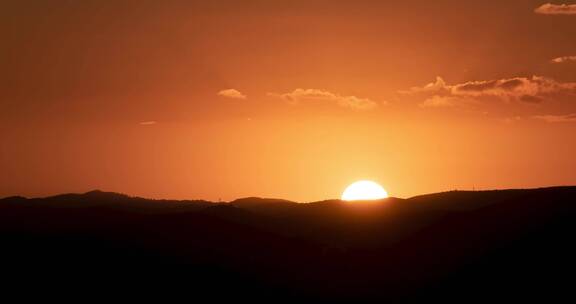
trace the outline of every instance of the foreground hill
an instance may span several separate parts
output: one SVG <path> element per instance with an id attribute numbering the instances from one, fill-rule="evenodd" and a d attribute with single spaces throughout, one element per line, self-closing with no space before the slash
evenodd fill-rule
<path id="1" fill-rule="evenodd" d="M 421 300 L 439 297 L 454 301 L 543 299 L 549 301 L 555 298 L 573 297 L 571 280 L 564 279 L 575 274 L 573 239 L 576 215 L 576 187 L 556 187 L 540 189 L 487 191 L 456 191 L 399 199 L 352 203 L 335 200 L 303 204 L 277 199 L 248 198 L 227 202 L 150 200 L 100 191 L 31 199 L 13 197 L 0 200 L 1 269 L 9 281 L 4 290 L 27 290 L 19 296 L 37 296 L 46 292 L 60 297 L 78 293 L 106 299 L 113 295 L 122 295 L 133 299 L 157 296 L 165 300 L 179 295 L 191 300 L 207 297 L 214 299 L 245 299 L 275 301 L 302 301 Z"/>

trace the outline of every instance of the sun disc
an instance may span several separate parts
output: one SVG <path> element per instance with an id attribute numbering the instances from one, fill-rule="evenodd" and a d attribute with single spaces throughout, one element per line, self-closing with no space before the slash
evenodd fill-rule
<path id="1" fill-rule="evenodd" d="M 346 188 L 341 197 L 341 199 L 346 201 L 367 200 L 376 200 L 386 198 L 389 196 L 386 190 L 376 182 L 366 180 L 362 180 L 353 183 Z"/>

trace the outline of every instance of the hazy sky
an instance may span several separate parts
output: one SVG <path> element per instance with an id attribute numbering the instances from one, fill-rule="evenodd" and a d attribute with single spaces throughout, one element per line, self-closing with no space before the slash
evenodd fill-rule
<path id="1" fill-rule="evenodd" d="M 227 200 L 244 196 L 265 196 L 307 201 L 338 197 L 347 184 L 359 179 L 372 179 L 382 184 L 392 196 L 407 197 L 423 193 L 457 189 L 510 188 L 576 184 L 576 5 L 525 0 L 479 1 L 313 1 L 112 1 L 4 0 L 0 6 L 0 196 L 16 195 L 37 196 L 99 189 L 155 198 L 194 198 Z"/>

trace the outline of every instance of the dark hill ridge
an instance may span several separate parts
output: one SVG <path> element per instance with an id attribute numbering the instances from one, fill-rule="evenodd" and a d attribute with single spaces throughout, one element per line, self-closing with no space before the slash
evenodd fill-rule
<path id="1" fill-rule="evenodd" d="M 250 197 L 247 197 L 245 198 L 241 198 L 230 202 L 230 204 L 241 206 L 251 206 L 269 204 L 295 204 L 296 202 L 291 201 L 287 200 L 270 198 Z"/>
<path id="2" fill-rule="evenodd" d="M 73 193 L 63 194 L 41 198 L 26 198 L 21 196 L 9 197 L 0 199 L 0 204 L 17 205 L 53 207 L 58 208 L 102 208 L 121 209 L 133 211 L 166 212 L 199 210 L 217 204 L 212 202 L 203 200 L 164 200 L 148 199 L 112 192 L 106 192 L 99 190 L 94 190 L 81 194 Z"/>
<path id="3" fill-rule="evenodd" d="M 269 301 L 396 300 L 426 300 L 439 295 L 445 300 L 538 299 L 552 301 L 554 297 L 572 297 L 570 280 L 560 279 L 574 274 L 573 233 L 576 229 L 576 187 L 553 187 L 537 189 L 481 191 L 455 191 L 425 195 L 404 199 L 391 198 L 377 201 L 351 203 L 335 200 L 307 203 L 297 203 L 279 199 L 245 198 L 226 203 L 204 201 L 152 200 L 101 191 L 39 198 L 8 197 L 0 200 L 1 267 L 5 276 L 13 278 L 12 282 L 27 281 L 26 288 L 60 290 L 62 286 L 88 294 L 110 295 L 114 292 L 127 293 L 132 296 L 158 292 L 163 300 L 168 295 L 191 297 L 209 296 L 213 299 L 260 299 Z M 24 285 L 16 284 L 5 289 L 16 289 Z"/>

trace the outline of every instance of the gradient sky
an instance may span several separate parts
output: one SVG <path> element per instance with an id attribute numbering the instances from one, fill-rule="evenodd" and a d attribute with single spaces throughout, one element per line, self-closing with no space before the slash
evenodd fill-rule
<path id="1" fill-rule="evenodd" d="M 445 190 L 531 187 L 576 184 L 576 5 L 525 0 L 479 1 L 325 1 L 321 0 L 267 1 L 122 1 L 4 0 L 0 6 L 0 195 L 44 196 L 64 192 L 80 192 L 98 189 L 148 197 L 228 200 L 245 196 L 279 197 L 303 202 L 338 197 L 346 186 L 357 179 L 372 179 L 382 184 L 392 196 L 404 197 Z"/>

